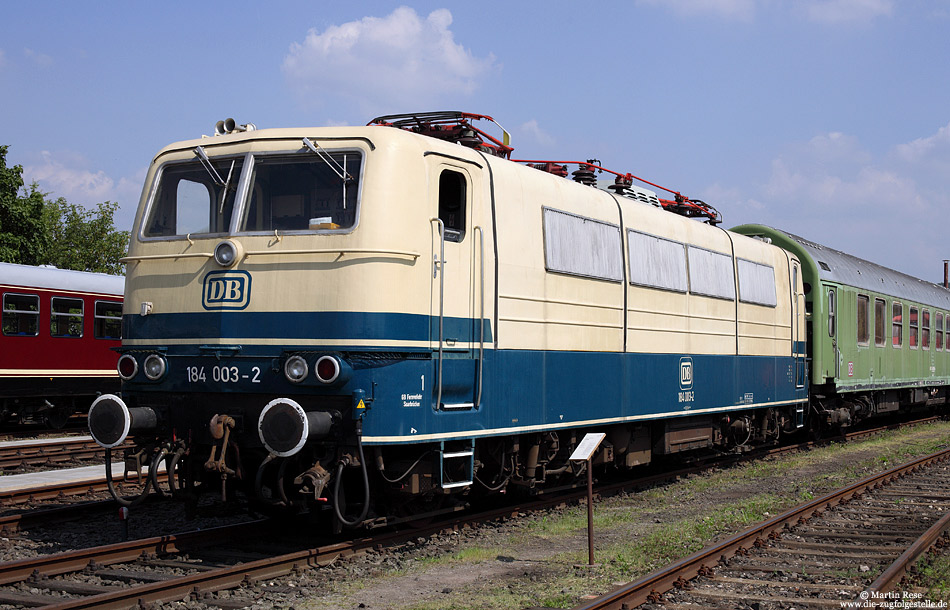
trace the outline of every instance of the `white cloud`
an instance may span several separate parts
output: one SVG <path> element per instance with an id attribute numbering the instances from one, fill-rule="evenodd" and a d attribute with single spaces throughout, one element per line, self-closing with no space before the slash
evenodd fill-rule
<path id="1" fill-rule="evenodd" d="M 283 62 L 282 70 L 290 86 L 310 104 L 318 104 L 332 97 L 341 96 L 357 101 L 363 108 L 390 108 L 404 106 L 409 110 L 431 105 L 433 101 L 472 94 L 496 66 L 494 56 L 478 57 L 453 39 L 451 12 L 441 8 L 422 18 L 411 8 L 402 6 L 386 17 L 371 17 L 328 27 L 323 32 L 311 29 L 302 43 L 293 43 Z"/>
<path id="2" fill-rule="evenodd" d="M 519 131 L 522 136 L 543 147 L 549 147 L 554 145 L 556 141 L 555 138 L 540 128 L 538 124 L 537 120 L 533 119 L 520 126 Z"/>
<path id="3" fill-rule="evenodd" d="M 677 15 L 688 17 L 707 15 L 712 15 L 731 20 L 751 21 L 755 14 L 756 0 L 639 0 L 637 4 L 656 6 L 669 8 Z"/>
<path id="4" fill-rule="evenodd" d="M 25 57 L 31 61 L 32 63 L 41 68 L 47 68 L 53 65 L 53 58 L 50 56 L 42 53 L 38 53 L 31 49 L 25 48 L 23 52 Z"/>
<path id="5" fill-rule="evenodd" d="M 759 11 L 776 10 L 780 12 L 788 12 L 808 21 L 830 25 L 858 23 L 867 23 L 878 17 L 890 17 L 894 11 L 894 0 L 637 0 L 638 5 L 664 8 L 681 17 L 693 18 L 697 17 L 712 16 L 733 21 L 752 22 Z"/>
<path id="6" fill-rule="evenodd" d="M 950 163 L 950 124 L 942 127 L 933 135 L 916 139 L 908 143 L 901 144 L 896 147 L 896 154 L 902 160 L 908 163 L 927 163 L 940 162 L 945 165 Z"/>
<path id="7" fill-rule="evenodd" d="M 62 197 L 71 204 L 79 204 L 92 208 L 103 201 L 113 201 L 119 203 L 119 209 L 114 218 L 116 228 L 120 230 L 130 230 L 148 167 L 139 168 L 133 175 L 115 180 L 104 171 L 89 169 L 89 161 L 80 154 L 67 151 L 42 151 L 35 163 L 24 163 L 23 178 L 27 186 L 34 182 L 39 185 L 39 189 L 53 199 Z"/>
<path id="8" fill-rule="evenodd" d="M 783 205 L 793 206 L 799 213 L 813 213 L 815 217 L 837 218 L 855 214 L 854 210 L 860 209 L 863 216 L 886 217 L 887 211 L 899 208 L 923 210 L 925 205 L 914 178 L 897 170 L 876 165 L 869 153 L 858 146 L 856 139 L 835 133 L 815 137 L 799 152 L 777 158 L 772 161 L 770 178 L 761 190 L 768 200 Z"/>
<path id="9" fill-rule="evenodd" d="M 42 190 L 50 192 L 53 197 L 64 197 L 71 202 L 82 203 L 93 203 L 106 200 L 116 184 L 101 170 L 95 172 L 85 169 L 78 168 L 74 165 L 83 163 L 82 158 L 67 152 L 55 157 L 50 151 L 41 151 L 42 163 L 24 166 L 24 180 L 28 183 L 35 181 L 41 184 Z"/>
<path id="10" fill-rule="evenodd" d="M 844 23 L 855 23 L 868 22 L 878 17 L 888 17 L 892 15 L 894 6 L 892 0 L 811 0 L 797 6 L 804 10 L 807 19 L 814 22 L 832 25 Z"/>
<path id="11" fill-rule="evenodd" d="M 950 166 L 950 128 L 949 124 L 930 136 L 891 146 L 890 150 L 877 155 L 863 147 L 857 138 L 840 132 L 821 134 L 791 147 L 770 161 L 766 179 L 760 183 L 731 187 L 714 184 L 703 192 L 704 198 L 723 212 L 728 226 L 751 222 L 775 226 L 819 243 L 928 280 L 936 281 L 940 260 L 948 257 L 942 224 L 932 220 L 942 217 L 950 206 L 950 190 L 946 181 Z M 944 164 L 944 171 L 934 171 L 938 161 Z"/>

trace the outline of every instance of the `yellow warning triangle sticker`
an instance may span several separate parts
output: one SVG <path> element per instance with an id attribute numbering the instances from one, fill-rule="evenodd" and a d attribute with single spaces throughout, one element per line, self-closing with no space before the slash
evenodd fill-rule
<path id="1" fill-rule="evenodd" d="M 364 409 L 366 408 L 364 403 L 362 399 L 361 399 L 358 404 L 356 408 L 359 409 Z"/>

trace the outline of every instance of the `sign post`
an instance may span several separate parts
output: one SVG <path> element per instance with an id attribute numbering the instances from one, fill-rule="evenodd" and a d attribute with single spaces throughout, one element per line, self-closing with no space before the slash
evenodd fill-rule
<path id="1" fill-rule="evenodd" d="M 592 473 L 592 456 L 606 436 L 605 433 L 587 433 L 570 457 L 570 461 L 586 462 L 587 476 L 587 493 L 588 527 L 589 566 L 594 566 L 593 535 L 593 501 L 592 484 L 593 480 Z"/>

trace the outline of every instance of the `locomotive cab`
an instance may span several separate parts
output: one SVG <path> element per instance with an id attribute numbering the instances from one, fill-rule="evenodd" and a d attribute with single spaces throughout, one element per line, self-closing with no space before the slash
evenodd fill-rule
<path id="1" fill-rule="evenodd" d="M 174 470 L 163 487 L 182 489 L 206 482 L 226 496 L 239 489 L 269 504 L 293 505 L 302 501 L 327 500 L 343 524 L 351 522 L 343 496 L 348 497 L 361 522 L 370 502 L 362 437 L 394 433 L 409 436 L 421 429 L 441 426 L 440 413 L 477 412 L 485 342 L 490 331 L 477 320 L 485 317 L 486 220 L 480 217 L 484 163 L 463 158 L 446 142 L 427 147 L 417 137 L 396 129 L 367 127 L 299 130 L 248 130 L 167 146 L 152 163 L 140 203 L 127 262 L 129 270 L 119 371 L 124 383 L 121 396 L 110 396 L 90 412 L 90 429 L 103 447 L 114 447 L 133 429 L 137 444 L 135 461 Z M 451 481 L 436 473 L 438 493 L 465 492 L 449 484 L 471 478 L 472 457 L 453 457 L 459 451 L 443 451 L 447 473 L 462 469 Z"/>

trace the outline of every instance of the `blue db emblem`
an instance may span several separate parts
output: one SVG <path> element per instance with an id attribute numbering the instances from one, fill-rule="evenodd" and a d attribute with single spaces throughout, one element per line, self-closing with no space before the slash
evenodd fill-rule
<path id="1" fill-rule="evenodd" d="M 202 306 L 208 310 L 240 310 L 246 308 L 249 303 L 251 284 L 251 275 L 245 271 L 212 271 L 205 275 L 203 282 L 203 289 Z"/>

